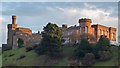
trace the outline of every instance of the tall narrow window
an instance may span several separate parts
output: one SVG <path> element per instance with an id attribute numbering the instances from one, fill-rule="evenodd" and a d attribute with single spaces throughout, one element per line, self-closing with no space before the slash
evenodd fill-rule
<path id="1" fill-rule="evenodd" d="M 99 28 L 99 35 L 101 35 L 101 30 Z"/>
<path id="2" fill-rule="evenodd" d="M 102 30 L 102 35 L 104 35 L 104 30 Z"/>
<path id="3" fill-rule="evenodd" d="M 79 30 L 76 31 L 78 35 L 79 31 Z"/>
<path id="4" fill-rule="evenodd" d="M 80 34 L 81 32 L 81 26 L 80 28 Z"/>
<path id="5" fill-rule="evenodd" d="M 85 33 L 88 33 L 88 27 L 86 25 L 85 29 Z"/>
<path id="6" fill-rule="evenodd" d="M 107 30 L 105 35 L 107 36 Z"/>
<path id="7" fill-rule="evenodd" d="M 112 33 L 112 38 L 114 38 L 114 33 Z"/>

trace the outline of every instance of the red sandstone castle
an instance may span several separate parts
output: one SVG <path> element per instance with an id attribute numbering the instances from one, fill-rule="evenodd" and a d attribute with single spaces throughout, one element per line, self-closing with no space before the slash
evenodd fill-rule
<path id="1" fill-rule="evenodd" d="M 76 26 L 67 27 L 67 25 L 62 25 L 62 27 L 60 27 L 62 31 L 64 39 L 66 40 L 65 43 L 65 44 L 69 44 L 78 43 L 80 39 L 80 36 L 85 34 L 89 34 L 93 36 L 94 38 L 94 40 L 90 40 L 91 43 L 94 43 L 98 41 L 101 35 L 102 35 L 106 36 L 109 40 L 116 41 L 116 28 L 108 27 L 97 24 L 98 25 L 91 25 L 92 22 L 91 19 L 86 19 L 86 18 L 84 19 L 80 19 L 79 22 L 79 26 L 74 25 Z M 42 38 L 42 35 L 41 35 L 39 30 L 38 33 L 34 34 L 32 34 L 32 30 L 31 30 L 27 28 L 20 28 L 19 26 L 19 29 L 16 23 L 16 16 L 12 16 L 12 24 L 8 24 L 8 32 L 7 47 L 8 45 L 11 49 L 15 49 L 18 48 L 18 42 L 17 44 L 18 38 L 20 38 L 24 40 L 24 44 L 25 46 L 30 45 L 38 44 Z"/>

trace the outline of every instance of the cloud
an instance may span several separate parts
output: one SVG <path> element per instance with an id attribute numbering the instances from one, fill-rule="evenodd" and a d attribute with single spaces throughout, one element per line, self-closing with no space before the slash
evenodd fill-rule
<path id="1" fill-rule="evenodd" d="M 44 26 L 49 22 L 55 23 L 60 26 L 63 24 L 68 24 L 68 26 L 72 26 L 76 24 L 79 24 L 78 21 L 81 18 L 88 18 L 92 19 L 94 25 L 95 24 L 100 24 L 108 26 L 111 26 L 117 28 L 117 11 L 115 3 L 88 3 L 80 2 L 82 3 L 73 2 L 65 3 L 67 2 L 58 3 L 54 2 L 56 3 L 33 3 L 35 2 L 29 3 L 24 3 L 19 2 L 21 3 L 3 3 L 3 16 L 5 16 L 5 17 L 0 19 L 4 21 L 4 27 L 7 29 L 5 26 L 9 23 L 8 22 L 10 23 L 11 19 L 11 15 L 15 14 L 16 16 L 17 14 L 17 22 L 18 26 L 27 27 L 28 27 L 34 31 L 42 30 L 43 26 Z"/>
<path id="2" fill-rule="evenodd" d="M 89 5 L 88 3 L 84 3 L 84 6 L 88 8 L 96 8 L 96 6 L 94 5 Z"/>

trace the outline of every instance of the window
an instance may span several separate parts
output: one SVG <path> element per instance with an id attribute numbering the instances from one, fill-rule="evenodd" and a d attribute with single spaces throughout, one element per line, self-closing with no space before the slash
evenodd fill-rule
<path id="1" fill-rule="evenodd" d="M 79 30 L 77 30 L 77 35 L 79 32 Z"/>
<path id="2" fill-rule="evenodd" d="M 73 32 L 68 32 L 68 35 L 71 35 L 72 33 Z"/>
<path id="3" fill-rule="evenodd" d="M 104 35 L 104 30 L 102 30 L 102 35 Z"/>
<path id="4" fill-rule="evenodd" d="M 93 35 L 96 35 L 95 29 L 93 32 Z"/>
<path id="5" fill-rule="evenodd" d="M 24 34 L 19 34 L 22 35 Z"/>
<path id="6" fill-rule="evenodd" d="M 86 25 L 85 29 L 85 33 L 88 33 L 88 27 Z"/>
<path id="7" fill-rule="evenodd" d="M 80 34 L 81 32 L 81 26 L 80 28 Z"/>
<path id="8" fill-rule="evenodd" d="M 107 30 L 105 35 L 107 36 Z"/>
<path id="9" fill-rule="evenodd" d="M 101 35 L 101 30 L 99 28 L 99 35 Z"/>
<path id="10" fill-rule="evenodd" d="M 114 33 L 112 33 L 112 38 L 114 38 Z"/>
<path id="11" fill-rule="evenodd" d="M 27 37 L 27 33 L 25 36 Z"/>

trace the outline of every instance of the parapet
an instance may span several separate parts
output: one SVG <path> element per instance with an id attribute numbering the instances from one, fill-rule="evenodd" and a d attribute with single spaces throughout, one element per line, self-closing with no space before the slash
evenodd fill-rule
<path id="1" fill-rule="evenodd" d="M 79 23 L 85 22 L 89 22 L 92 23 L 92 20 L 91 19 L 83 18 L 81 19 L 79 19 Z"/>

